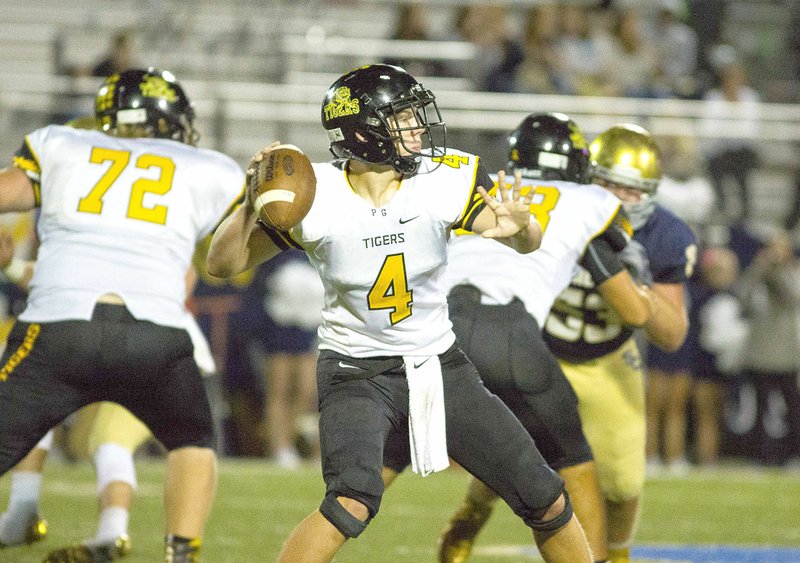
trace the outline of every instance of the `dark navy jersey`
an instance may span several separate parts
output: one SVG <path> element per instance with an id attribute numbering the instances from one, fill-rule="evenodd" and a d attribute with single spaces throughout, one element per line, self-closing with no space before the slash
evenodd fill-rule
<path id="1" fill-rule="evenodd" d="M 573 362 L 581 362 L 601 357 L 615 350 L 631 337 L 634 328 L 621 324 L 617 315 L 606 304 L 597 291 L 593 279 L 585 269 L 580 268 L 568 287 L 563 291 L 555 303 L 544 327 L 544 334 L 547 344 L 559 358 Z M 697 249 L 694 233 L 684 222 L 667 209 L 657 205 L 655 211 L 646 224 L 634 233 L 633 239 L 644 245 L 649 261 L 654 283 L 663 284 L 683 283 L 692 276 L 697 257 Z"/>

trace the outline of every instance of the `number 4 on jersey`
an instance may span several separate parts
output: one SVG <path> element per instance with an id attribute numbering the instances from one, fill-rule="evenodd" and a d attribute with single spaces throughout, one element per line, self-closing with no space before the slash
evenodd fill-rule
<path id="1" fill-rule="evenodd" d="M 387 256 L 375 281 L 367 296 L 369 310 L 391 309 L 390 320 L 392 325 L 396 324 L 411 315 L 411 309 L 413 298 L 413 291 L 408 290 L 403 253 Z"/>

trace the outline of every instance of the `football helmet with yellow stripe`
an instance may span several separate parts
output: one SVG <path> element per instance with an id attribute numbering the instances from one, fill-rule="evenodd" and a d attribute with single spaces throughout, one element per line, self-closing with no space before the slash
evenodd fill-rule
<path id="1" fill-rule="evenodd" d="M 511 172 L 520 171 L 523 177 L 547 180 L 561 180 L 585 184 L 590 166 L 588 143 L 576 123 L 563 113 L 529 114 L 508 137 L 509 151 L 508 167 Z"/>
<path id="2" fill-rule="evenodd" d="M 130 69 L 113 75 L 107 78 L 98 91 L 95 102 L 95 113 L 99 129 L 112 135 L 125 136 L 141 136 L 142 129 L 150 137 L 170 139 L 194 145 L 200 136 L 193 127 L 194 111 L 192 104 L 183 89 L 170 72 L 152 68 L 145 69 Z"/>
<path id="3" fill-rule="evenodd" d="M 653 197 L 656 193 L 661 177 L 661 154 L 658 146 L 651 135 L 646 129 L 634 124 L 621 124 L 610 128 L 599 135 L 590 143 L 589 150 L 593 165 L 592 177 L 601 180 L 604 185 L 611 187 L 615 186 L 640 193 L 640 199 L 636 202 L 622 202 L 635 230 L 645 224 L 654 211 L 655 203 Z"/>

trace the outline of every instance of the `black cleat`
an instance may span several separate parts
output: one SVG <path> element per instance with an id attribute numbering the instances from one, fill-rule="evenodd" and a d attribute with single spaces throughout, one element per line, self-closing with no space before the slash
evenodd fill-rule
<path id="1" fill-rule="evenodd" d="M 128 556 L 133 548 L 129 536 L 123 535 L 112 541 L 102 543 L 86 542 L 70 546 L 50 552 L 42 563 L 107 563 Z"/>

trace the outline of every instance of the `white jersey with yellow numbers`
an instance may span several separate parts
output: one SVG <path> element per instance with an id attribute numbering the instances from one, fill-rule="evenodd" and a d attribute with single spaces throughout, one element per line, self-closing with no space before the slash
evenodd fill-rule
<path id="1" fill-rule="evenodd" d="M 328 349 L 353 357 L 393 356 L 409 354 L 431 355 L 445 352 L 455 340 L 447 310 L 446 297 L 440 283 L 446 261 L 448 236 L 451 228 L 469 226 L 484 204 L 476 188 L 477 178 L 490 180 L 474 155 L 451 150 L 439 165 L 424 157 L 418 174 L 402 179 L 398 191 L 385 207 L 377 207 L 355 193 L 349 184 L 346 171 L 331 163 L 314 163 L 317 182 L 316 196 L 309 214 L 290 233 L 292 240 L 305 250 L 325 285 L 325 300 L 319 334 L 320 349 Z"/>
<path id="2" fill-rule="evenodd" d="M 583 185 L 570 182 L 531 180 L 524 179 L 522 190 L 533 189 L 535 194 L 530 207 L 532 216 L 541 224 L 544 234 L 540 248 L 529 254 L 521 255 L 509 247 L 470 233 L 456 232 L 451 238 L 450 252 L 444 283 L 447 289 L 460 284 L 468 284 L 480 288 L 482 304 L 503 305 L 516 298 L 521 300 L 529 313 L 543 326 L 548 313 L 556 298 L 569 283 L 577 269 L 577 263 L 591 240 L 610 225 L 618 213 L 621 203 L 619 199 L 606 189 L 595 185 Z"/>
<path id="3" fill-rule="evenodd" d="M 114 137 L 101 132 L 49 125 L 28 135 L 12 163 L 31 177 L 40 211 L 37 227 L 40 244 L 26 309 L 18 318 L 29 323 L 90 319 L 97 297 L 108 293 L 119 294 L 134 317 L 167 326 L 185 327 L 185 278 L 197 241 L 209 233 L 241 194 L 245 177 L 239 165 L 223 154 L 164 139 Z"/>

